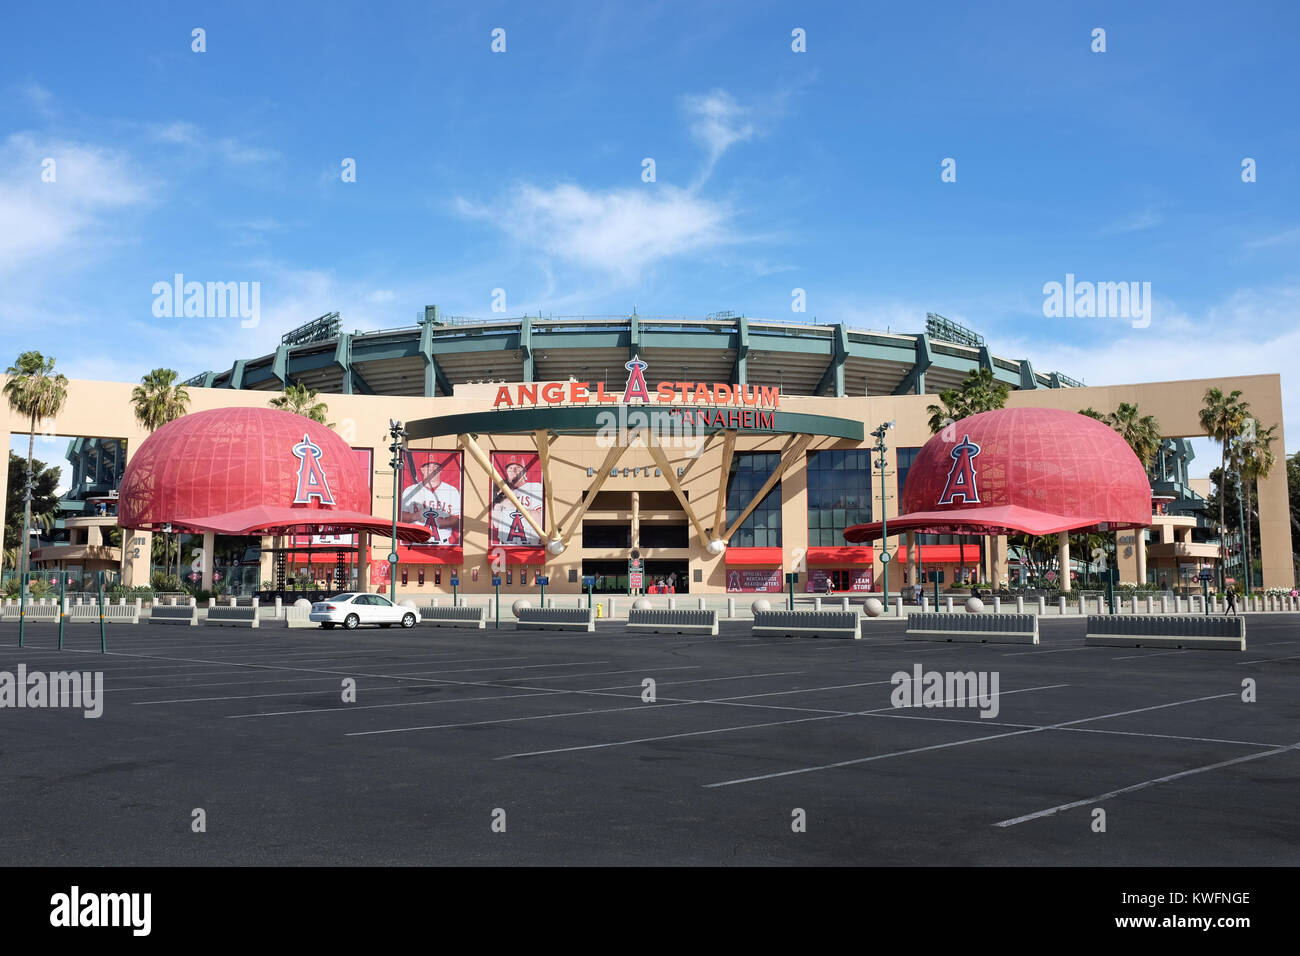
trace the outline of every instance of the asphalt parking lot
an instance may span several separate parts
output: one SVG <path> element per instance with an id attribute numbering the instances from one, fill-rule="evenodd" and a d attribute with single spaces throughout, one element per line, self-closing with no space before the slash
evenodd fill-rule
<path id="1" fill-rule="evenodd" d="M 1300 615 L 1250 615 L 1247 652 L 1083 648 L 1083 620 L 1043 620 L 1039 647 L 903 642 L 903 622 L 870 622 L 863 641 L 760 638 L 743 622 L 723 622 L 720 637 L 628 635 L 619 622 L 602 622 L 594 635 L 443 629 L 341 631 L 109 626 L 109 654 L 99 655 L 97 627 L 69 626 L 66 650 L 56 651 L 54 625 L 30 625 L 19 649 L 16 624 L 0 624 L 0 671 L 103 671 L 103 716 L 87 720 L 79 709 L 0 709 L 0 855 L 8 865 L 398 864 L 1047 865 L 1294 865 L 1300 862 Z M 894 707 L 891 675 L 924 671 L 975 671 L 998 677 L 997 716 L 982 717 L 979 706 Z M 1241 700 L 1246 677 L 1256 682 L 1256 703 Z M 343 701 L 344 679 L 356 681 L 356 702 Z M 654 680 L 654 702 L 643 700 L 646 678 Z M 207 830 L 194 832 L 197 809 Z"/>

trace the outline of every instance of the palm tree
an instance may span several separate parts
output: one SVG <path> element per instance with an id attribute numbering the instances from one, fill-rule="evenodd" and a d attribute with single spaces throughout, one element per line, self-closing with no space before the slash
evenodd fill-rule
<path id="1" fill-rule="evenodd" d="M 1144 469 L 1149 469 L 1158 452 L 1162 438 L 1158 421 L 1151 415 L 1141 415 L 1137 405 L 1121 402 L 1116 411 L 1108 414 L 1105 420 L 1127 443 L 1142 464 Z"/>
<path id="2" fill-rule="evenodd" d="M 1276 462 L 1276 457 L 1272 449 L 1278 427 L 1276 423 L 1266 428 L 1257 428 L 1241 436 L 1237 443 L 1237 462 L 1242 480 L 1250 482 L 1246 487 L 1245 508 L 1246 512 L 1245 529 L 1246 537 L 1245 554 L 1253 557 L 1253 543 L 1252 526 L 1254 518 L 1254 507 L 1252 502 L 1257 496 L 1257 483 L 1259 479 L 1269 477 Z M 1248 590 L 1254 582 L 1248 582 Z"/>
<path id="3" fill-rule="evenodd" d="M 1088 408 L 1080 409 L 1078 413 L 1081 415 L 1103 422 L 1107 421 L 1106 416 L 1090 406 Z"/>
<path id="4" fill-rule="evenodd" d="M 67 398 L 68 379 L 62 374 L 53 374 L 55 358 L 46 359 L 39 351 L 27 351 L 19 355 L 15 364 L 6 369 L 7 379 L 3 391 L 11 409 L 29 419 L 29 449 L 27 459 L 27 481 L 30 486 L 34 453 L 34 439 L 37 421 L 56 415 L 62 410 Z M 31 502 L 30 487 L 25 496 L 23 529 L 19 573 L 29 569 L 30 546 Z"/>
<path id="5" fill-rule="evenodd" d="M 326 404 L 317 401 L 318 391 L 299 384 L 290 384 L 281 395 L 271 399 L 269 406 L 306 417 L 315 422 L 325 425 L 328 408 Z"/>
<path id="6" fill-rule="evenodd" d="M 1217 386 L 1206 390 L 1203 399 L 1203 406 L 1199 416 L 1201 425 L 1209 436 L 1221 444 L 1221 474 L 1226 482 L 1229 447 L 1242 430 L 1245 420 L 1249 415 L 1249 404 L 1240 400 L 1241 390 L 1234 390 L 1226 396 Z M 1224 587 L 1225 525 L 1225 497 L 1221 487 L 1219 497 L 1219 533 L 1220 537 L 1219 576 L 1220 589 Z"/>
<path id="7" fill-rule="evenodd" d="M 151 433 L 166 424 L 188 413 L 190 397 L 185 385 L 177 383 L 178 373 L 172 369 L 156 368 L 142 377 L 141 384 L 133 388 L 131 398 L 136 420 Z M 180 532 L 175 535 L 179 575 L 180 550 Z M 165 552 L 164 561 L 168 558 Z"/>
<path id="8" fill-rule="evenodd" d="M 956 421 L 981 412 L 1004 408 L 1011 386 L 996 381 L 991 370 L 982 368 L 968 373 L 959 388 L 943 390 L 939 396 L 941 405 L 928 405 L 929 423 L 932 433 L 937 434 L 944 428 L 946 420 Z"/>

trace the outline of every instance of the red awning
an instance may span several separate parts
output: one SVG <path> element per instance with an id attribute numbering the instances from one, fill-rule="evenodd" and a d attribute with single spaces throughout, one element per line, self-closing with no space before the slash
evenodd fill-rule
<path id="1" fill-rule="evenodd" d="M 779 567 L 783 566 L 783 552 L 781 547 L 727 547 L 725 561 L 727 565 L 744 566 Z"/>
<path id="2" fill-rule="evenodd" d="M 504 553 L 505 563 L 509 565 L 544 565 L 546 561 L 546 549 L 542 547 L 515 547 L 491 547 L 485 557 L 485 563 L 490 563 L 494 555 L 499 551 Z"/>
<path id="3" fill-rule="evenodd" d="M 397 550 L 400 564 L 426 564 L 459 566 L 463 564 L 463 548 L 447 546 L 404 546 L 399 544 Z M 371 561 L 377 563 L 386 563 L 389 552 L 388 546 L 372 546 Z"/>
<path id="4" fill-rule="evenodd" d="M 807 563 L 811 566 L 821 566 L 843 564 L 852 564 L 871 565 L 874 560 L 874 549 L 867 547 L 810 547 L 807 552 Z"/>
<path id="5" fill-rule="evenodd" d="M 392 523 L 382 518 L 357 512 L 328 509 L 308 509 L 258 505 L 229 513 L 202 518 L 179 518 L 172 522 L 174 528 L 228 535 L 265 535 L 290 533 L 311 534 L 369 532 L 387 536 L 392 534 Z M 421 544 L 430 538 L 429 529 L 422 525 L 398 522 L 397 527 L 398 539 Z"/>
<path id="6" fill-rule="evenodd" d="M 962 561 L 964 551 L 964 560 L 968 563 L 979 560 L 980 549 L 978 544 L 970 543 L 961 544 L 926 544 L 917 546 L 921 563 L 958 563 Z M 897 561 L 908 562 L 908 550 L 906 546 L 897 548 Z"/>

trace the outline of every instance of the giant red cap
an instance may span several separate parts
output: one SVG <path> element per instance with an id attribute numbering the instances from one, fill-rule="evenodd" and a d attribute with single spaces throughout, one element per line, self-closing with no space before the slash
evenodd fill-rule
<path id="1" fill-rule="evenodd" d="M 997 534 L 1021 532 L 1037 535 L 1096 528 L 1104 523 L 1111 529 L 1141 527 L 1151 524 L 1151 488 L 1144 468 L 1122 436 L 1100 421 L 1068 411 L 1038 408 L 1015 408 L 983 412 L 958 421 L 930 439 L 919 451 L 908 473 L 899 516 L 888 520 L 888 530 L 926 533 Z M 845 539 L 853 543 L 880 538 L 880 521 L 846 528 Z"/>

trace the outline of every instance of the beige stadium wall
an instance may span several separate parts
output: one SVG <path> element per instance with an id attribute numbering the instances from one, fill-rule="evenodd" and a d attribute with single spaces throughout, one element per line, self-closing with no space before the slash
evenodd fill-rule
<path id="1" fill-rule="evenodd" d="M 1280 376 L 1263 375 L 1101 387 L 1012 391 L 1008 406 L 1057 408 L 1073 411 L 1090 406 L 1104 413 L 1127 401 L 1157 418 L 1166 437 L 1203 437 L 1197 415 L 1206 388 L 1241 389 L 1262 426 L 1282 422 Z M 392 476 L 388 466 L 388 423 L 490 409 L 498 385 L 461 385 L 456 396 L 440 398 L 322 394 L 337 432 L 351 445 L 374 449 L 374 514 L 389 518 L 392 507 Z M 888 419 L 897 423 L 887 437 L 890 478 L 886 482 L 886 515 L 897 516 L 896 448 L 922 446 L 930 437 L 927 408 L 937 397 L 909 395 L 837 398 L 782 396 L 781 409 L 861 421 L 866 432 Z M 65 409 L 52 421 L 37 425 L 42 434 L 126 439 L 128 462 L 147 434 L 135 421 L 129 399 L 133 384 L 71 380 Z M 1293 587 L 1291 541 L 1285 468 L 1259 483 L 1263 580 L 1266 587 Z M 464 590 L 486 593 L 491 590 L 488 562 L 488 474 L 466 453 L 464 481 Z M 607 451 L 589 437 L 561 436 L 552 447 L 551 477 L 556 514 L 562 517 L 577 505 L 594 479 L 586 477 L 588 466 L 599 472 Z M 703 525 L 711 529 L 721 476 L 722 438 L 712 437 L 699 457 L 690 457 L 680 449 L 665 450 L 673 468 L 683 468 L 681 484 Z M 808 544 L 806 475 L 802 459 L 792 466 L 781 482 L 784 570 L 794 570 Z M 656 549 L 650 558 L 685 558 L 703 577 L 690 585 L 692 593 L 722 593 L 725 589 L 725 559 L 708 553 L 692 529 L 688 549 Z M 576 593 L 581 586 L 568 580 L 570 570 L 580 571 L 582 559 L 616 559 L 625 556 L 610 550 L 581 548 L 581 528 L 577 528 L 565 553 L 547 560 L 552 593 Z M 628 448 L 618 462 L 619 476 L 606 479 L 601 491 L 668 491 L 663 478 L 622 476 L 622 468 L 654 468 L 655 462 L 644 448 Z M 273 392 L 190 388 L 192 412 L 224 407 L 266 406 Z M 483 451 L 535 449 L 530 435 L 479 435 Z M 736 451 L 779 451 L 787 444 L 785 435 L 739 438 Z M 9 433 L 27 434 L 28 422 L 15 418 L 7 405 L 0 405 L 0 425 Z M 424 587 L 407 586 L 401 593 L 450 594 L 448 573 L 436 587 L 429 572 Z M 412 448 L 456 448 L 456 436 L 412 442 Z M 862 447 L 855 442 L 818 438 L 807 450 Z M 681 520 L 681 512 L 643 513 L 642 521 Z M 1120 561 L 1123 580 L 1134 580 L 1135 560 Z M 374 538 L 374 553 L 381 556 L 391 547 L 387 538 Z M 3 506 L 7 469 L 0 469 L 0 510 Z M 1000 574 L 1006 547 L 1001 546 L 993 569 Z M 515 573 L 514 597 L 534 590 L 520 585 Z M 872 482 L 876 508 L 880 505 L 879 477 Z M 588 517 L 623 517 L 614 513 L 588 511 Z M 471 567 L 479 567 L 478 582 L 471 581 Z M 878 560 L 874 570 L 879 581 L 883 569 Z M 902 542 L 891 536 L 890 552 Z M 1278 449 L 1286 446 L 1279 426 Z M 895 590 L 902 577 L 890 577 Z M 139 566 L 130 575 L 139 581 Z"/>

